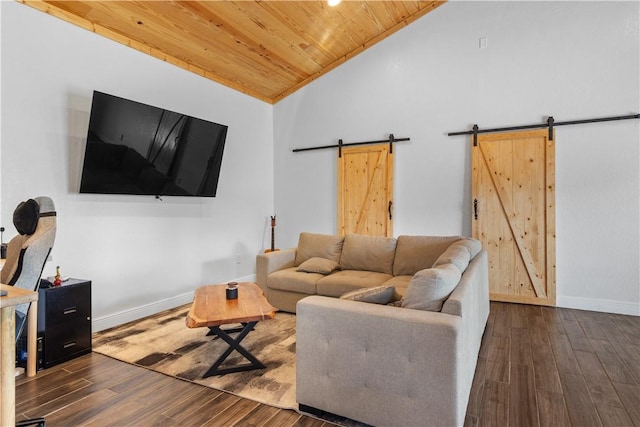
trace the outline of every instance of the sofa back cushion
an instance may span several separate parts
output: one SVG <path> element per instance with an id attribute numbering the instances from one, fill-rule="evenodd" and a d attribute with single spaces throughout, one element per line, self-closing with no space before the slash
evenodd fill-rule
<path id="1" fill-rule="evenodd" d="M 462 275 L 459 269 L 454 264 L 443 264 L 436 267 L 422 270 L 416 273 L 412 278 L 401 302 L 401 307 L 429 311 L 440 311 L 444 302 L 458 285 Z"/>
<path id="2" fill-rule="evenodd" d="M 340 260 L 340 266 L 342 270 L 356 270 L 369 271 L 392 274 L 394 258 L 396 249 L 396 239 L 391 237 L 377 237 L 354 234 L 350 234 L 345 237 Z"/>
<path id="3" fill-rule="evenodd" d="M 332 235 L 318 234 L 304 232 L 300 234 L 296 252 L 295 263 L 296 267 L 311 258 L 316 257 L 327 259 L 339 263 L 343 245 L 344 237 Z"/>
<path id="4" fill-rule="evenodd" d="M 466 269 L 471 259 L 472 259 L 479 253 L 482 248 L 481 243 L 477 240 L 469 238 L 463 238 L 450 245 L 438 258 L 433 265 L 435 267 L 445 264 L 453 264 L 463 273 Z"/>
<path id="5" fill-rule="evenodd" d="M 475 258 L 475 257 L 482 249 L 482 244 L 480 241 L 473 238 L 466 237 L 462 239 L 461 239 L 459 243 L 464 246 L 469 250 L 471 259 Z"/>
<path id="6" fill-rule="evenodd" d="M 439 256 L 454 242 L 460 240 L 460 236 L 411 236 L 403 235 L 398 237 L 395 258 L 393 268 L 393 276 L 406 275 L 413 275 L 417 272 L 424 269 L 431 268 Z"/>

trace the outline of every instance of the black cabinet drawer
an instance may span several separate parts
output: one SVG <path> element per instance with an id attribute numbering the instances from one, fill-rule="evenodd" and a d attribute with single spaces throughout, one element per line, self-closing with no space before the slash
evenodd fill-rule
<path id="1" fill-rule="evenodd" d="M 46 335 L 43 340 L 44 368 L 52 366 L 71 359 L 80 355 L 91 352 L 91 322 L 87 320 L 80 320 L 70 322 L 57 324 L 47 328 Z"/>
<path id="2" fill-rule="evenodd" d="M 51 326 L 72 320 L 85 320 L 91 317 L 91 287 L 88 282 L 81 282 L 66 284 L 59 287 L 40 290 L 39 302 L 38 331 L 43 331 Z"/>
<path id="3" fill-rule="evenodd" d="M 48 295 L 46 307 L 46 317 L 48 322 L 53 325 L 71 320 L 71 319 L 86 318 L 90 316 L 90 307 L 87 302 L 91 302 L 90 295 L 90 287 L 78 287 L 77 289 L 73 288 L 61 288 L 58 292 L 54 292 Z"/>

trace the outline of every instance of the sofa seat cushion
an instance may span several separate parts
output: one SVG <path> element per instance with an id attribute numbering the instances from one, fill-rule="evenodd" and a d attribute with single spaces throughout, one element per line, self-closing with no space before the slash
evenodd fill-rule
<path id="1" fill-rule="evenodd" d="M 385 305 L 389 303 L 394 299 L 395 293 L 395 288 L 392 286 L 378 286 L 371 288 L 364 288 L 346 293 L 340 297 L 340 299 L 377 304 L 383 304 Z"/>
<path id="2" fill-rule="evenodd" d="M 412 277 L 411 275 L 402 275 L 400 276 L 395 276 L 388 280 L 383 283 L 384 286 L 392 286 L 396 289 L 396 293 L 403 297 L 406 293 L 408 287 Z"/>
<path id="3" fill-rule="evenodd" d="M 268 275 L 267 280 L 267 287 L 276 290 L 287 291 L 305 294 L 316 294 L 316 284 L 320 279 L 325 277 L 323 274 L 315 273 L 297 272 L 296 267 L 292 267 L 276 271 Z"/>
<path id="4" fill-rule="evenodd" d="M 295 266 L 298 266 L 309 259 L 315 257 L 327 259 L 335 262 L 339 262 L 343 246 L 344 237 L 339 236 L 319 234 L 303 232 L 299 236 L 298 245 L 296 251 Z"/>
<path id="5" fill-rule="evenodd" d="M 413 275 L 417 272 L 424 269 L 431 268 L 439 256 L 453 243 L 461 239 L 459 236 L 414 236 L 400 235 L 397 240 L 397 245 L 393 269 L 393 276 L 408 275 Z"/>
<path id="6" fill-rule="evenodd" d="M 327 276 L 321 276 L 322 278 L 317 282 L 316 289 L 317 294 L 325 296 L 338 297 L 348 292 L 362 288 L 376 287 L 381 285 L 392 277 L 390 274 L 369 271 L 351 270 L 342 270 L 331 274 Z"/>
<path id="7" fill-rule="evenodd" d="M 353 234 L 350 234 L 345 237 L 340 260 L 340 267 L 344 270 L 359 270 L 377 272 L 392 275 L 396 246 L 396 239 L 391 237 L 378 237 Z"/>
<path id="8" fill-rule="evenodd" d="M 419 271 L 413 277 L 402 300 L 402 307 L 407 308 L 430 311 L 440 311 L 444 302 L 453 291 L 459 282 L 462 275 L 459 269 L 454 264 L 444 264 L 436 267 Z"/>

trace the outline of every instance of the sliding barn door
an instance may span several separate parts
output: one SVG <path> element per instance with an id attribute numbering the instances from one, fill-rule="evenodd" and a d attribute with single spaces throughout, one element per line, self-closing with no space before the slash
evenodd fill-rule
<path id="1" fill-rule="evenodd" d="M 555 158 L 554 141 L 549 140 L 548 130 L 478 135 L 478 145 L 472 147 L 472 235 L 482 242 L 489 255 L 490 295 L 492 300 L 547 305 L 555 305 L 555 212 L 554 204 L 555 184 Z"/>
<path id="2" fill-rule="evenodd" d="M 393 155 L 388 144 L 346 148 L 342 148 L 342 155 L 338 160 L 338 234 L 343 235 L 354 233 L 375 236 L 392 236 L 392 216 L 393 208 L 392 203 L 393 181 Z"/>

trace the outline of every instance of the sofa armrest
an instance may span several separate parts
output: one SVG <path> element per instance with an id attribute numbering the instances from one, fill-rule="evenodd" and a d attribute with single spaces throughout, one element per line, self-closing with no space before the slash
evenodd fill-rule
<path id="1" fill-rule="evenodd" d="M 282 250 L 259 254 L 256 257 L 256 282 L 266 295 L 267 287 L 267 277 L 270 273 L 287 268 L 293 267 L 295 262 L 296 248 Z"/>
<path id="2" fill-rule="evenodd" d="M 311 296 L 297 302 L 296 355 L 297 399 L 298 403 L 374 425 L 461 425 L 464 421 L 464 410 L 460 411 L 461 394 L 458 370 L 464 356 L 460 317 L 443 313 L 423 311 L 315 296 Z"/>

